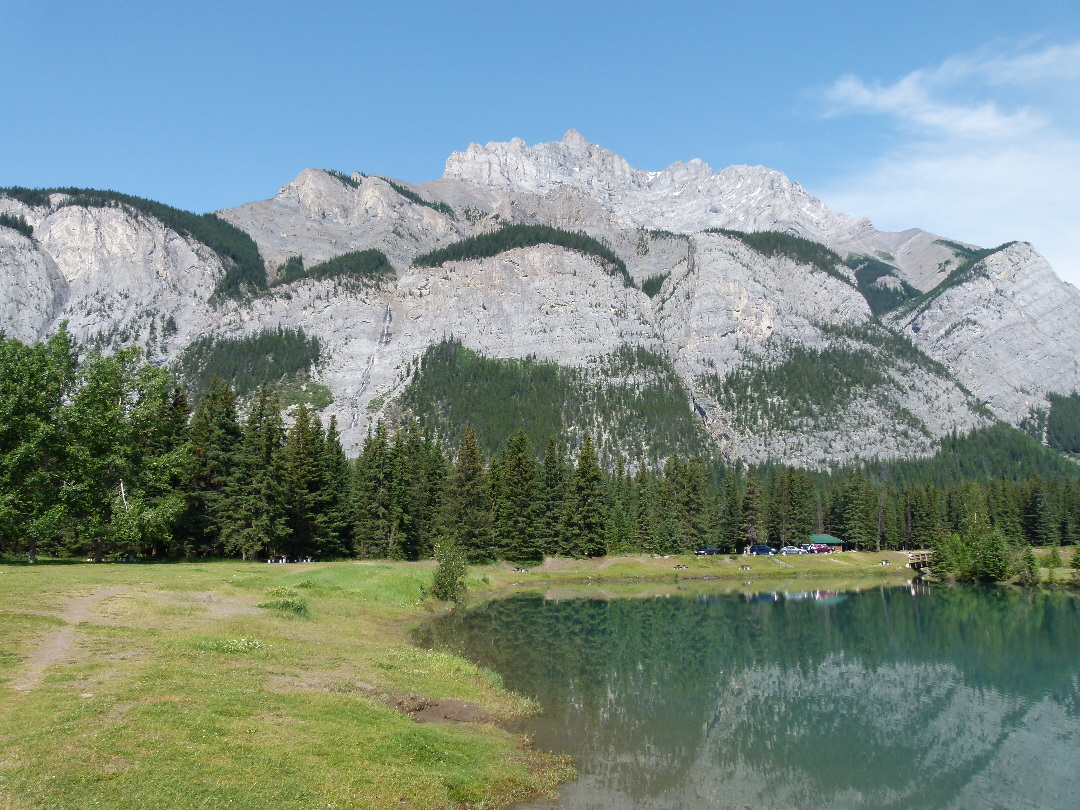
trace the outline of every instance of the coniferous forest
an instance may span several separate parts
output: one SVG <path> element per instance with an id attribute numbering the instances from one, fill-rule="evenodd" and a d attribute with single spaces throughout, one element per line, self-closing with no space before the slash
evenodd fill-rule
<path id="1" fill-rule="evenodd" d="M 41 344 L 0 340 L 0 554 L 75 556 L 88 559 L 307 556 L 322 560 L 356 556 L 410 560 L 430 558 L 437 543 L 459 549 L 470 563 L 499 559 L 528 563 L 553 555 L 585 557 L 630 553 L 678 554 L 709 544 L 732 554 L 750 543 L 791 544 L 823 531 L 862 549 L 935 548 L 940 565 L 964 578 L 997 578 L 1022 572 L 1031 547 L 1080 543 L 1080 477 L 1071 463 L 1043 465 L 1048 450 L 1017 431 L 945 439 L 938 457 L 814 473 L 779 465 L 752 469 L 672 453 L 663 463 L 621 459 L 602 465 L 605 454 L 590 435 L 549 435 L 540 443 L 521 425 L 495 446 L 481 447 L 471 426 L 454 435 L 437 435 L 415 420 L 371 430 L 355 461 L 345 457 L 334 420 L 325 425 L 302 403 L 286 414 L 274 390 L 254 389 L 241 406 L 233 389 L 216 377 L 196 401 L 163 370 L 143 362 L 137 350 L 80 359 L 71 339 L 63 329 Z M 1055 437 L 1067 435 L 1065 409 L 1054 424 Z"/>

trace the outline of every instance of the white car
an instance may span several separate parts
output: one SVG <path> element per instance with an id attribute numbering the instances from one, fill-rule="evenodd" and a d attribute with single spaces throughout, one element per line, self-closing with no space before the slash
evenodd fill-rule
<path id="1" fill-rule="evenodd" d="M 779 553 L 783 555 L 794 555 L 792 554 L 800 555 L 810 553 L 806 550 L 795 546 L 786 546 L 781 548 Z"/>

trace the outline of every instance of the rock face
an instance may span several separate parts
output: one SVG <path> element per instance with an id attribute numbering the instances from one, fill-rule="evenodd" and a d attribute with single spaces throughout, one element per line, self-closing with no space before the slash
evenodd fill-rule
<path id="1" fill-rule="evenodd" d="M 575 188 L 598 202 L 603 208 L 623 218 L 631 226 L 689 233 L 717 227 L 748 231 L 789 230 L 824 244 L 841 238 L 852 239 L 873 229 L 868 220 L 858 220 L 832 211 L 782 174 L 762 167 L 733 166 L 714 174 L 708 165 L 699 160 L 674 164 L 659 172 L 647 172 L 630 167 L 624 159 L 585 140 L 577 131 L 569 130 L 561 141 L 529 147 L 518 138 L 508 143 L 471 144 L 467 150 L 450 155 L 443 177 L 492 188 L 504 188 L 544 195 L 563 187 Z"/>
<path id="2" fill-rule="evenodd" d="M 935 437 L 988 424 L 991 418 L 957 380 L 1000 417 L 1016 424 L 1049 393 L 1080 387 L 1077 353 L 1080 299 L 1028 246 L 1016 245 L 986 259 L 983 271 L 904 312 L 887 322 L 950 370 L 892 353 L 846 267 L 830 273 L 781 255 L 765 257 L 739 240 L 706 229 L 779 230 L 823 242 L 839 252 L 871 255 L 894 266 L 897 277 L 925 290 L 936 286 L 958 262 L 953 249 L 926 232 L 880 233 L 865 221 L 834 212 L 783 175 L 760 167 L 733 167 L 715 173 L 699 160 L 645 173 L 572 131 L 558 144 L 474 144 L 449 158 L 443 178 L 413 186 L 375 177 L 307 169 L 272 198 L 218 213 L 254 237 L 272 278 L 278 265 L 297 254 L 309 265 L 351 250 L 379 248 L 398 271 L 396 280 L 373 289 L 308 279 L 277 287 L 247 301 L 211 302 L 211 292 L 226 270 L 211 249 L 149 217 L 123 207 L 89 208 L 66 204 L 57 194 L 48 206 L 29 207 L 0 193 L 0 211 L 17 214 L 34 226 L 34 239 L 0 227 L 0 326 L 8 336 L 37 340 L 66 319 L 74 336 L 92 346 L 141 345 L 156 362 L 172 363 L 195 337 L 249 335 L 272 327 L 299 328 L 320 339 L 325 359 L 313 373 L 335 398 L 323 417 L 336 416 L 347 448 L 355 453 L 366 432 L 406 388 L 426 347 L 450 337 L 485 355 L 506 358 L 534 357 L 583 368 L 625 345 L 645 347 L 670 363 L 717 449 L 755 462 L 770 459 L 807 466 L 870 456 L 892 457 L 931 453 Z M 874 356 L 880 368 L 872 386 L 857 389 L 815 419 L 778 422 L 724 405 L 724 380 L 751 367 L 781 367 L 791 353 Z M 503 223 L 539 223 L 585 232 L 606 242 L 626 263 L 633 287 L 584 254 L 544 244 L 430 269 L 411 264 L 416 255 L 498 227 Z"/>
<path id="3" fill-rule="evenodd" d="M 929 354 L 944 363 L 961 382 L 1003 420 L 1017 425 L 1033 408 L 1045 408 L 1047 393 L 1067 393 L 1080 388 L 1080 291 L 1058 280 L 1047 262 L 1028 243 L 1016 243 L 984 259 L 967 282 L 945 289 L 928 302 L 909 312 L 902 311 L 893 317 L 893 323 Z"/>
<path id="4" fill-rule="evenodd" d="M 33 240 L 0 228 L 0 245 L 23 238 L 19 251 L 2 256 L 6 293 L 0 305 L 0 323 L 19 324 L 11 336 L 41 336 L 55 329 L 60 320 L 67 320 L 69 331 L 82 342 L 94 346 L 133 344 L 145 346 L 150 357 L 169 357 L 208 328 L 210 321 L 208 299 L 224 270 L 218 257 L 204 245 L 176 233 L 153 218 L 125 208 L 90 208 L 68 205 L 46 208 L 20 207 L 34 227 Z"/>

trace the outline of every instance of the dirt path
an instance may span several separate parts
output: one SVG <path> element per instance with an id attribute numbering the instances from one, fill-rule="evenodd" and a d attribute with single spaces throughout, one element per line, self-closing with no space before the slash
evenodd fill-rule
<path id="1" fill-rule="evenodd" d="M 40 685 L 49 667 L 69 658 L 76 647 L 78 624 L 89 619 L 93 608 L 100 602 L 123 591 L 120 586 L 98 590 L 89 595 L 72 600 L 59 616 L 68 624 L 48 635 L 29 656 L 24 664 L 23 672 L 8 686 L 15 691 L 28 692 Z"/>

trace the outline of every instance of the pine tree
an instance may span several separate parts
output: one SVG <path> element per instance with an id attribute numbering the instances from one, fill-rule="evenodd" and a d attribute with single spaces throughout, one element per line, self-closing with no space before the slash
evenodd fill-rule
<path id="1" fill-rule="evenodd" d="M 341 444 L 335 416 L 331 416 L 323 440 L 320 462 L 323 485 L 318 502 L 318 508 L 324 520 L 325 530 L 321 542 L 314 550 L 319 559 L 333 559 L 347 556 L 352 553 L 352 522 L 350 518 L 351 468 Z"/>
<path id="2" fill-rule="evenodd" d="M 225 515 L 221 529 L 221 541 L 228 552 L 240 554 L 243 559 L 251 559 L 263 554 L 283 554 L 290 535 L 287 515 L 286 486 L 284 476 L 283 452 L 285 433 L 280 404 L 275 393 L 263 386 L 258 393 L 246 420 L 234 470 L 224 490 L 222 504 Z"/>
<path id="3" fill-rule="evenodd" d="M 568 485 L 565 510 L 563 516 L 562 553 L 567 556 L 580 557 L 602 557 L 606 552 L 604 545 L 604 524 L 606 517 L 606 496 L 603 475 L 591 436 L 586 434 L 578 455 L 576 467 Z"/>
<path id="4" fill-rule="evenodd" d="M 462 439 L 453 471 L 449 476 L 442 504 L 440 524 L 442 537 L 460 548 L 470 563 L 495 560 L 496 552 L 491 535 L 491 497 L 489 479 L 475 435 L 471 429 L 466 429 Z"/>
<path id="5" fill-rule="evenodd" d="M 552 437 L 547 443 L 539 483 L 538 530 L 540 544 L 544 555 L 556 555 L 560 550 L 562 531 L 562 516 L 565 510 L 566 487 L 569 476 L 563 447 Z"/>
<path id="6" fill-rule="evenodd" d="M 632 484 L 627 475 L 620 458 L 615 473 L 610 480 L 608 498 L 609 504 L 605 545 L 610 555 L 622 555 L 632 553 L 634 549 L 632 544 L 634 507 L 632 495 Z"/>
<path id="7" fill-rule="evenodd" d="M 764 514 L 763 493 L 756 477 L 751 473 L 747 478 L 746 485 L 742 500 L 742 523 L 741 530 L 742 540 L 748 545 L 763 544 L 767 542 L 766 523 Z"/>
<path id="8" fill-rule="evenodd" d="M 216 554 L 225 552 L 220 540 L 221 525 L 229 519 L 224 493 L 228 480 L 234 469 L 242 435 L 232 390 L 221 380 L 215 377 L 211 381 L 209 389 L 199 402 L 192 417 L 190 430 L 192 458 L 188 506 L 181 520 L 182 534 L 178 551 L 187 554 Z"/>
<path id="9" fill-rule="evenodd" d="M 536 562 L 542 560 L 543 554 L 537 522 L 537 465 L 533 447 L 524 431 L 520 430 L 510 438 L 499 460 L 500 474 L 496 485 L 493 479 L 494 499 L 493 522 L 494 542 L 501 558 L 521 562 Z"/>
<path id="10" fill-rule="evenodd" d="M 326 543 L 327 526 L 323 501 L 324 469 L 322 462 L 323 442 L 321 427 L 317 417 L 313 417 L 305 404 L 301 403 L 295 411 L 293 425 L 288 429 L 282 456 L 289 535 L 288 552 L 294 556 L 309 556 Z"/>
<path id="11" fill-rule="evenodd" d="M 386 426 L 380 421 L 373 433 L 368 433 L 359 456 L 355 461 L 353 497 L 355 512 L 353 528 L 356 550 L 360 556 L 370 558 L 385 557 L 389 555 L 393 528 L 393 502 L 392 459 Z"/>
<path id="12" fill-rule="evenodd" d="M 719 533 L 720 539 L 719 548 L 728 553 L 736 553 L 739 549 L 743 542 L 742 496 L 739 478 L 737 472 L 733 471 L 724 477 L 722 491 L 719 522 L 720 526 Z"/>

